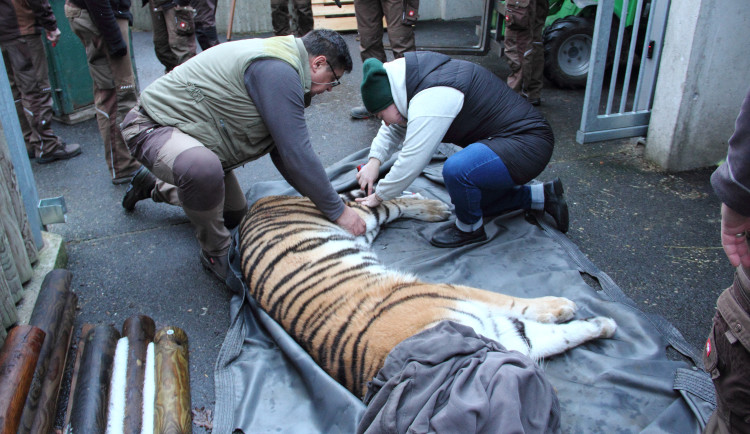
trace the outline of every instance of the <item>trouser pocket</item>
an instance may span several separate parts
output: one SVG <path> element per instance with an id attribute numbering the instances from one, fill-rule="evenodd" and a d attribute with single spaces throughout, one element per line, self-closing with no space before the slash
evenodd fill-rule
<path id="1" fill-rule="evenodd" d="M 194 20 L 195 10 L 189 6 L 175 6 L 175 32 L 181 36 L 192 36 L 195 32 L 195 27 Z"/>
<path id="2" fill-rule="evenodd" d="M 529 0 L 518 0 L 520 1 L 508 2 L 506 7 L 505 24 L 507 29 L 514 30 L 524 30 L 530 28 L 531 24 L 529 16 Z"/>

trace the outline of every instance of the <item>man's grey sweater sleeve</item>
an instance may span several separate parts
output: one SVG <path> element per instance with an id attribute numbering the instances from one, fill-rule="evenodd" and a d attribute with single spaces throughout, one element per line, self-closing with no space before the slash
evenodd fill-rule
<path id="1" fill-rule="evenodd" d="M 341 199 L 331 185 L 323 167 L 312 148 L 304 114 L 304 94 L 298 73 L 288 64 L 280 60 L 271 59 L 253 61 L 244 74 L 245 87 L 256 106 L 275 144 L 275 149 L 271 152 L 272 160 L 285 179 L 301 194 L 311 199 L 318 209 L 322 211 L 330 221 L 335 221 L 343 212 L 345 207 Z"/>
<path id="2" fill-rule="evenodd" d="M 714 190 L 722 202 L 738 213 L 746 217 L 750 216 L 750 91 L 743 102 L 736 124 L 734 133 L 729 140 L 729 147 L 726 162 L 719 167 L 711 176 L 711 183 Z"/>

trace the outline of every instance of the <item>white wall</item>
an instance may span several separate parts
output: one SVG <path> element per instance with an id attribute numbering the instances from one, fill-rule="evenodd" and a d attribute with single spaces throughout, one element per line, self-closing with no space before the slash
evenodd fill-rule
<path id="1" fill-rule="evenodd" d="M 713 165 L 726 156 L 728 138 L 732 135 L 740 105 L 750 86 L 750 3 L 745 0 L 672 0 L 647 140 L 646 157 L 668 170 L 677 171 Z"/>

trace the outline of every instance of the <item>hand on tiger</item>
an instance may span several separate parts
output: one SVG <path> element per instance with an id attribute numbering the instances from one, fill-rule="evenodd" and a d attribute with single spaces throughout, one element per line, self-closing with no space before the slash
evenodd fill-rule
<path id="1" fill-rule="evenodd" d="M 364 198 L 356 198 L 355 201 L 359 203 L 361 203 L 371 208 L 379 206 L 382 202 L 382 199 L 375 193 L 373 193 L 368 196 Z"/>
<path id="2" fill-rule="evenodd" d="M 379 160 L 375 158 L 370 158 L 367 164 L 362 167 L 357 174 L 356 177 L 361 189 L 365 191 L 369 195 L 373 194 L 373 184 L 377 181 L 381 164 Z"/>
<path id="3" fill-rule="evenodd" d="M 366 225 L 364 221 L 352 208 L 345 206 L 344 211 L 339 218 L 335 220 L 335 223 L 354 235 L 357 236 L 363 235 L 366 231 Z"/>
<path id="4" fill-rule="evenodd" d="M 750 233 L 750 217 L 746 217 L 733 210 L 726 205 L 722 203 L 721 213 L 722 217 L 721 228 L 721 234 L 722 244 L 725 252 L 732 265 L 736 267 L 741 264 L 746 267 L 750 267 L 750 249 L 748 246 L 747 234 Z"/>

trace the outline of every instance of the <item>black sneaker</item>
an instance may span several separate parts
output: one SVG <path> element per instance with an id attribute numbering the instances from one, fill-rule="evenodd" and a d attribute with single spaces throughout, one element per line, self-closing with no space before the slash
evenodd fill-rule
<path id="1" fill-rule="evenodd" d="M 144 166 L 141 166 L 134 174 L 126 191 L 122 201 L 122 206 L 127 211 L 133 211 L 136 203 L 141 200 L 146 199 L 151 197 L 151 193 L 155 186 L 157 178 Z"/>
<path id="2" fill-rule="evenodd" d="M 201 250 L 200 257 L 201 262 L 205 270 L 216 278 L 222 283 L 226 283 L 226 279 L 228 271 L 228 255 L 218 256 L 210 256 L 203 250 Z"/>
<path id="3" fill-rule="evenodd" d="M 81 148 L 79 144 L 68 144 L 62 143 L 62 146 L 56 150 L 42 155 L 38 158 L 36 160 L 38 164 L 45 164 L 60 160 L 68 159 L 72 158 L 81 154 Z"/>
<path id="4" fill-rule="evenodd" d="M 552 181 L 544 183 L 544 211 L 551 215 L 555 221 L 557 227 L 560 232 L 565 233 L 569 230 L 569 217 L 568 206 L 564 196 L 564 190 L 560 178 L 556 178 Z"/>
<path id="5" fill-rule="evenodd" d="M 368 112 L 366 108 L 363 106 L 359 106 L 361 107 L 356 107 L 350 110 L 350 116 L 354 119 L 366 119 L 371 118 L 372 114 Z"/>
<path id="6" fill-rule="evenodd" d="M 480 228 L 472 232 L 464 232 L 458 229 L 454 223 L 450 223 L 450 224 L 438 229 L 433 236 L 430 242 L 433 246 L 444 248 L 458 247 L 478 242 L 485 241 L 487 237 L 483 227 Z"/>

